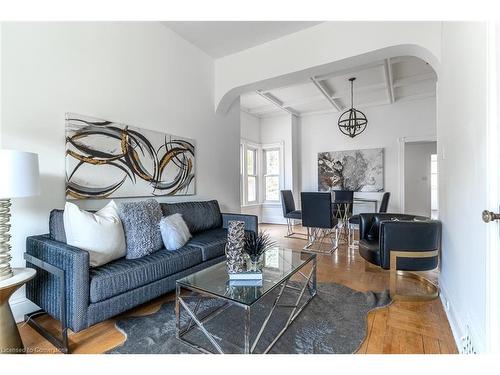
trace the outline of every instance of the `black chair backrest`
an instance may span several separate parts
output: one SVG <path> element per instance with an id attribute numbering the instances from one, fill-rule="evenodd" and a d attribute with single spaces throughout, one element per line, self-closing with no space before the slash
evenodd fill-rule
<path id="1" fill-rule="evenodd" d="M 333 201 L 336 203 L 341 203 L 339 202 L 346 203 L 352 203 L 353 201 L 353 197 L 354 193 L 353 191 L 345 190 L 335 190 L 331 192 L 333 196 Z"/>
<path id="2" fill-rule="evenodd" d="M 293 194 L 291 190 L 281 190 L 281 204 L 282 202 L 283 215 L 285 216 L 290 212 L 295 211 L 295 206 Z"/>
<path id="3" fill-rule="evenodd" d="M 334 227 L 334 220 L 332 216 L 332 201 L 330 193 L 322 192 L 302 192 L 301 195 L 302 221 L 302 225 L 306 227 L 319 228 L 326 228 L 330 229 Z"/>
<path id="4" fill-rule="evenodd" d="M 388 201 L 389 203 L 390 194 L 389 192 L 385 192 L 383 195 L 379 211 L 379 213 L 386 213 L 388 208 Z"/>

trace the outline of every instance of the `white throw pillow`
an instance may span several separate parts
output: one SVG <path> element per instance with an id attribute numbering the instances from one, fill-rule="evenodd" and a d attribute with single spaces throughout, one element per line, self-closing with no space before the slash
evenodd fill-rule
<path id="1" fill-rule="evenodd" d="M 121 221 L 118 215 L 117 207 L 114 201 L 110 201 L 104 208 L 95 213 L 92 213 L 81 209 L 73 203 L 66 202 L 63 218 L 67 244 L 85 250 L 89 252 L 90 262 L 90 267 L 97 267 L 126 255 L 126 246 L 124 233 Z"/>
<path id="2" fill-rule="evenodd" d="M 164 245 L 167 250 L 176 250 L 184 246 L 191 237 L 190 232 L 181 214 L 177 213 L 169 216 L 163 217 L 160 221 L 160 230 Z"/>

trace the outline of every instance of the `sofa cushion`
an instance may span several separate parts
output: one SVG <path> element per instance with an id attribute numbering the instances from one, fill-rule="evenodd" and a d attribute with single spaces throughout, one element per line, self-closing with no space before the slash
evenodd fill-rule
<path id="1" fill-rule="evenodd" d="M 202 257 L 203 261 L 209 260 L 222 255 L 225 253 L 225 245 L 227 241 L 227 230 L 222 228 L 218 228 L 205 231 L 201 233 L 196 234 L 190 241 L 188 241 L 187 245 L 199 248 L 202 253 Z"/>
<path id="2" fill-rule="evenodd" d="M 160 204 L 164 216 L 168 216 L 177 213 L 181 214 L 189 229 L 192 235 L 204 231 L 211 229 L 220 228 L 222 227 L 222 217 L 218 203 L 215 199 L 211 201 L 195 202 L 165 203 Z"/>
<path id="3" fill-rule="evenodd" d="M 159 224 L 162 217 L 162 212 L 158 202 L 152 198 L 147 200 L 138 202 L 120 202 L 118 206 L 118 212 L 123 225 L 123 229 L 125 234 L 126 244 L 126 259 L 136 259 L 150 254 L 162 248 L 163 244 Z"/>
<path id="4" fill-rule="evenodd" d="M 108 204 L 96 213 L 92 213 L 79 208 L 78 206 L 70 202 L 66 202 L 65 208 L 63 216 L 66 235 L 67 244 L 88 251 L 89 253 L 89 259 L 90 267 L 97 267 L 118 259 L 124 257 L 126 254 L 125 238 L 122 224 L 118 214 L 116 204 L 112 199 Z"/>
<path id="5" fill-rule="evenodd" d="M 175 214 L 168 216 L 164 216 L 160 221 L 160 230 L 164 245 L 167 250 L 176 250 L 184 246 L 191 237 L 192 237 L 188 228 L 181 214 Z"/>
<path id="6" fill-rule="evenodd" d="M 196 247 L 186 247 L 180 249 L 171 251 L 162 249 L 152 254 L 136 259 L 129 260 L 124 258 L 114 261 L 100 267 L 90 269 L 90 302 L 95 303 L 134 289 L 174 274 L 194 266 L 202 262 L 201 250 Z"/>

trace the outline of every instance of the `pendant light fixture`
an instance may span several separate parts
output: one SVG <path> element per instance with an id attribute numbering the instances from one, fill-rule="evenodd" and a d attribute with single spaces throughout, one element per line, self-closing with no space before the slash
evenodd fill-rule
<path id="1" fill-rule="evenodd" d="M 362 133 L 366 128 L 368 121 L 364 113 L 358 110 L 353 107 L 353 83 L 356 78 L 354 77 L 349 79 L 351 86 L 351 108 L 343 112 L 340 116 L 338 120 L 338 124 L 339 128 L 342 133 L 351 137 L 352 138 Z"/>

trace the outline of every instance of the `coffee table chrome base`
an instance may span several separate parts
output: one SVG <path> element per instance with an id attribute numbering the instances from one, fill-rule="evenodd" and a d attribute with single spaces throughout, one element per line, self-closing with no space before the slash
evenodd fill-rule
<path id="1" fill-rule="evenodd" d="M 251 326 L 251 311 L 252 305 L 245 305 L 198 289 L 177 284 L 176 289 L 176 303 L 175 307 L 177 328 L 176 337 L 187 345 L 207 354 L 219 354 L 233 353 L 223 349 L 220 343 L 221 339 L 207 329 L 208 322 L 232 306 L 238 306 L 243 310 L 245 322 L 243 332 L 244 347 L 237 353 L 250 354 L 256 354 L 257 347 L 276 309 L 286 309 L 291 310 L 283 327 L 260 354 L 268 353 L 286 330 L 308 304 L 317 295 L 316 270 L 318 265 L 315 257 L 310 262 L 306 263 L 278 285 L 279 292 L 273 302 L 272 307 L 259 327 L 256 336 L 252 338 L 250 330 Z M 226 303 L 202 317 L 198 311 L 202 301 L 206 298 L 223 299 Z M 212 351 L 196 343 L 190 341 L 184 336 L 193 329 L 199 329 L 209 341 L 212 347 Z M 287 289 L 300 292 L 294 304 L 279 304 Z M 191 308 L 183 295 L 184 290 L 192 293 L 197 300 L 195 306 Z M 292 277 L 299 275 L 304 279 L 302 287 L 298 288 L 288 284 Z M 189 320 L 185 327 L 181 327 L 181 314 L 183 310 L 188 314 Z M 302 269 L 307 263 L 312 263 L 310 271 L 303 274 Z M 301 302 L 307 290 L 309 295 L 304 302 Z"/>

